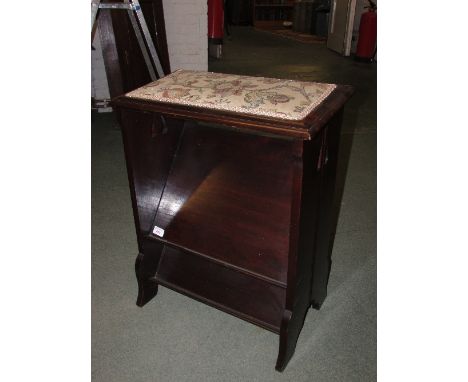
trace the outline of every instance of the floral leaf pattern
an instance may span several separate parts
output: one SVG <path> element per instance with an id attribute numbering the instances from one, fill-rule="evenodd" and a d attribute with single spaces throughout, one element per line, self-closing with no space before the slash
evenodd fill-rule
<path id="1" fill-rule="evenodd" d="M 307 82 L 269 78 L 185 70 L 179 70 L 169 75 L 126 94 L 128 97 L 159 102 L 176 104 L 241 113 L 249 115 L 258 115 L 290 120 L 302 120 L 309 114 L 337 87 L 333 84 Z"/>

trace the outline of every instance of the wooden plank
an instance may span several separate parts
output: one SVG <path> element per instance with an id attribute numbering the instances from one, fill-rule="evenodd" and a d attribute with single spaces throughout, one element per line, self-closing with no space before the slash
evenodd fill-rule
<path id="1" fill-rule="evenodd" d="M 156 114 L 139 112 L 131 110 L 121 110 L 119 114 L 119 121 L 122 128 L 127 167 L 131 191 L 134 192 L 134 209 L 137 215 L 137 228 L 138 235 L 147 235 L 152 229 L 152 223 L 167 179 L 174 155 L 176 151 L 184 122 L 183 120 L 167 120 L 172 127 L 168 130 L 162 123 L 161 115 Z"/>
<path id="2" fill-rule="evenodd" d="M 106 73 L 110 96 L 112 98 L 116 97 L 124 93 L 122 78 L 121 67 L 117 50 L 112 20 L 111 11 L 106 9 L 99 10 L 97 19 L 98 23 L 101 41 L 101 44 Z"/>

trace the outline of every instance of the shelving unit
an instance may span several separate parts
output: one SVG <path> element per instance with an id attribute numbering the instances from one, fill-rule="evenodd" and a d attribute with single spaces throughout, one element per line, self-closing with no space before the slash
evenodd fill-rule
<path id="1" fill-rule="evenodd" d="M 283 21 L 292 21 L 294 4 L 294 1 L 288 0 L 254 0 L 253 7 L 253 23 L 255 27 L 266 28 L 276 28 L 283 27 Z"/>
<path id="2" fill-rule="evenodd" d="M 243 133 L 203 124 L 185 121 L 180 131 L 177 145 L 170 163 L 166 168 L 167 175 L 157 206 L 147 218 L 153 221 L 150 227 L 159 227 L 158 232 L 139 231 L 146 241 L 161 246 L 161 254 L 153 281 L 228 312 L 279 334 L 286 293 L 290 225 L 294 158 L 290 153 L 292 141 Z M 146 151 L 141 141 L 135 149 Z M 143 193 L 138 192 L 137 198 L 142 198 Z M 143 205 L 144 201 L 140 199 L 138 204 Z"/>
<path id="3" fill-rule="evenodd" d="M 315 84 L 203 72 L 179 71 L 141 89 L 149 98 L 132 98 L 132 93 L 113 100 L 122 130 L 138 247 L 138 254 L 135 267 L 138 284 L 137 306 L 143 306 L 156 296 L 160 284 L 278 334 L 280 347 L 275 369 L 283 371 L 292 356 L 309 306 L 319 308 L 326 296 L 332 239 L 336 223 L 333 219 L 332 207 L 343 105 L 353 92 L 349 86 Z M 305 95 L 314 107 L 300 118 L 282 118 L 300 107 L 283 105 L 288 100 L 294 100 Z M 196 93 L 192 98 L 204 93 L 207 106 L 188 106 L 183 87 Z M 176 102 L 165 102 L 154 98 L 173 94 L 183 94 Z M 267 108 L 268 114 L 253 113 L 251 104 L 246 99 Z M 226 106 L 219 107 L 228 86 L 232 89 Z M 251 107 L 234 105 L 235 111 L 230 109 L 236 97 Z M 326 96 L 314 103 L 314 95 L 327 90 Z M 275 109 L 261 102 L 266 97 Z M 217 92 L 207 93 L 208 86 Z"/>

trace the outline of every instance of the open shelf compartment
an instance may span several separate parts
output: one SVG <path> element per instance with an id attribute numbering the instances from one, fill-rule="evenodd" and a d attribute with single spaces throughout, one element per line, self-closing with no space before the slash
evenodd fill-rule
<path id="1" fill-rule="evenodd" d="M 284 287 L 286 285 L 294 159 L 291 153 L 291 141 L 201 125 L 185 125 L 153 220 L 151 238 L 200 255 L 220 264 L 229 266 L 247 274 Z"/>
<path id="2" fill-rule="evenodd" d="M 254 277 L 249 276 L 190 253 L 166 246 L 163 250 L 156 275 L 154 279 L 159 284 L 196 299 L 274 332 L 279 333 L 285 299 L 285 289 Z"/>

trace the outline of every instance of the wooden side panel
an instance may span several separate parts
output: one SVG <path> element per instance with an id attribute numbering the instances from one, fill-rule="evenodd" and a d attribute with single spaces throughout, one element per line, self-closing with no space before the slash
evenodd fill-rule
<path id="1" fill-rule="evenodd" d="M 147 303 L 157 294 L 158 284 L 153 281 L 159 263 L 163 248 L 162 244 L 146 238 L 155 215 L 178 144 L 183 127 L 184 121 L 175 119 L 163 119 L 160 114 L 139 112 L 137 111 L 119 108 L 117 114 L 122 130 L 128 177 L 139 252 L 135 264 L 135 270 L 138 283 L 138 290 L 137 305 L 141 307 Z"/>
<path id="2" fill-rule="evenodd" d="M 318 167 L 320 159 L 320 149 L 323 138 L 321 133 L 311 141 L 297 142 L 301 146 L 302 154 L 297 163 L 298 172 L 295 178 L 295 189 L 293 193 L 292 212 L 289 256 L 288 267 L 288 279 L 286 303 L 286 308 L 284 312 L 280 335 L 280 347 L 276 367 L 278 371 L 283 371 L 292 356 L 310 304 L 311 267 L 313 261 L 318 220 L 319 190 L 320 179 Z"/>
<path id="3" fill-rule="evenodd" d="M 137 228 L 137 236 L 146 235 L 150 232 L 154 218 L 178 144 L 184 122 L 183 120 L 170 119 L 166 118 L 164 123 L 159 114 L 137 112 L 132 110 L 121 109 L 119 114 L 123 133 L 127 164 L 131 189 L 134 199 L 134 211 Z"/>
<path id="4" fill-rule="evenodd" d="M 332 119 L 323 131 L 324 133 L 324 139 L 322 151 L 322 160 L 320 189 L 319 224 L 318 229 L 316 247 L 316 252 L 312 269 L 313 273 L 310 298 L 312 306 L 317 309 L 321 306 L 327 294 L 327 286 L 332 262 L 331 257 L 336 229 L 337 223 L 338 215 L 334 209 L 339 208 L 341 201 L 335 199 L 336 195 L 335 188 L 337 169 L 342 117 L 343 110 L 340 110 Z"/>
<path id="5" fill-rule="evenodd" d="M 288 282 L 286 305 L 280 335 L 280 349 L 276 369 L 282 372 L 292 356 L 310 304 L 317 308 L 322 304 L 326 296 L 327 286 L 331 263 L 331 254 L 338 215 L 333 212 L 337 163 L 342 114 L 342 108 L 332 119 L 328 125 L 318 134 L 314 140 L 304 142 L 302 190 L 300 213 L 300 231 L 299 235 L 297 257 L 294 258 L 295 248 L 291 249 L 289 257 Z"/>

